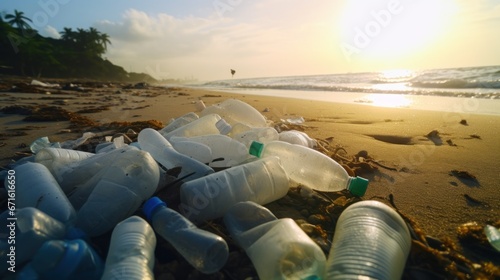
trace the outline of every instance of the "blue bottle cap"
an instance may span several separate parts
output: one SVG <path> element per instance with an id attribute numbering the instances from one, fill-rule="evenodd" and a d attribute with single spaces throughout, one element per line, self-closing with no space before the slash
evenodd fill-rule
<path id="1" fill-rule="evenodd" d="M 152 197 L 145 202 L 142 209 L 144 214 L 145 214 L 147 219 L 150 220 L 151 220 L 151 216 L 155 209 L 160 206 L 165 206 L 166 208 L 166 203 L 159 198 L 155 196 L 153 197 Z"/>
<path id="2" fill-rule="evenodd" d="M 54 268 L 54 272 L 55 272 L 63 279 L 68 279 L 69 277 L 79 265 L 84 255 L 84 252 L 87 245 L 84 240 L 78 239 L 65 242 L 65 246 L 66 250 L 64 255 L 61 259 L 58 265 Z"/>
<path id="3" fill-rule="evenodd" d="M 249 150 L 249 154 L 252 155 L 256 156 L 260 158 L 264 147 L 264 144 L 260 142 L 256 141 L 253 141 L 250 146 Z"/>

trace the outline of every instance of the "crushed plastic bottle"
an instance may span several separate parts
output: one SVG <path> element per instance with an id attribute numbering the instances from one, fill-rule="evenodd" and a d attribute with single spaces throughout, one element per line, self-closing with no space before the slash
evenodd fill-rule
<path id="1" fill-rule="evenodd" d="M 211 114 L 216 114 L 227 121 L 229 124 L 233 125 L 237 123 L 241 123 L 247 125 L 251 127 L 262 127 L 266 126 L 266 120 L 264 116 L 257 110 L 253 107 L 246 103 L 240 100 L 236 99 L 227 99 L 220 103 L 208 106 L 200 113 L 201 117 Z"/>

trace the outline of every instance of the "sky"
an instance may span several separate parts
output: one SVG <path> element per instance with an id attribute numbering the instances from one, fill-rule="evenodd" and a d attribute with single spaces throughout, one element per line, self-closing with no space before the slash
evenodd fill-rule
<path id="1" fill-rule="evenodd" d="M 202 81 L 231 79 L 230 69 L 236 69 L 235 78 L 326 74 L 380 71 L 394 69 L 410 69 L 414 70 L 476 66 L 500 65 L 500 1 L 494 0 L 318 0 L 314 1 L 284 0 L 110 0 L 106 1 L 98 0 L 2 0 L 0 11 L 4 14 L 19 10 L 32 20 L 32 26 L 44 36 L 57 38 L 64 27 L 87 29 L 93 27 L 110 36 L 111 43 L 104 57 L 128 71 L 147 73 L 158 79 L 196 79 Z"/>

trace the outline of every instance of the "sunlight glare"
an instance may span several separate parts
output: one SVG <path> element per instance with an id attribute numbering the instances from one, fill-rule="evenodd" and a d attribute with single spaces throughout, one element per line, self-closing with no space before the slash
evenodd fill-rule
<path id="1" fill-rule="evenodd" d="M 370 94 L 367 98 L 367 99 L 371 105 L 379 107 L 385 107 L 394 108 L 409 107 L 412 102 L 410 99 L 405 96 L 401 95 L 391 94 Z"/>

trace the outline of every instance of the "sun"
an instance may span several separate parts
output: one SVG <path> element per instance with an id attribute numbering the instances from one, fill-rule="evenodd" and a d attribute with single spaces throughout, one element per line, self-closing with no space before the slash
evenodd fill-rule
<path id="1" fill-rule="evenodd" d="M 446 35 L 452 25 L 453 17 L 457 10 L 456 0 L 445 0 L 435 1 L 431 0 L 409 1 L 386 0 L 380 1 L 351 0 L 346 2 L 338 24 L 341 38 L 341 48 L 344 53 L 349 55 L 356 54 L 368 58 L 373 57 L 377 58 L 387 56 L 393 57 L 406 56 L 433 46 L 436 41 Z"/>

